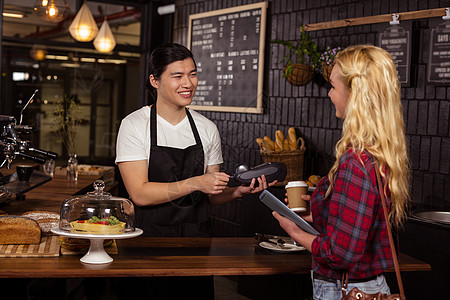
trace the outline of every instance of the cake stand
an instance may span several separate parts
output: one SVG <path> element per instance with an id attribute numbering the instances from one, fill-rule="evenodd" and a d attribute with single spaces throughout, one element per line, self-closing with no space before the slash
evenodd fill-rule
<path id="1" fill-rule="evenodd" d="M 112 262 L 113 258 L 105 251 L 104 246 L 104 239 L 123 239 L 136 237 L 142 234 L 144 232 L 138 228 L 131 232 L 127 232 L 120 234 L 87 234 L 70 232 L 57 228 L 53 228 L 51 231 L 56 234 L 73 238 L 86 239 L 90 239 L 90 247 L 86 255 L 79 260 L 84 263 L 93 264 L 103 264 Z"/>

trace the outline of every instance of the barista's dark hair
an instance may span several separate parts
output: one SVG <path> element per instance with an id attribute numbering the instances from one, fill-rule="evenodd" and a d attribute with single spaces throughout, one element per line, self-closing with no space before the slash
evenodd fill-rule
<path id="1" fill-rule="evenodd" d="M 174 62 L 184 60 L 190 57 L 194 62 L 196 68 L 196 64 L 192 52 L 184 46 L 180 44 L 174 43 L 167 43 L 159 46 L 155 49 L 151 53 L 147 67 L 147 72 L 146 87 L 150 92 L 154 93 L 154 89 L 151 85 L 149 80 L 149 76 L 152 75 L 158 80 L 161 75 L 166 69 L 168 65 Z"/>

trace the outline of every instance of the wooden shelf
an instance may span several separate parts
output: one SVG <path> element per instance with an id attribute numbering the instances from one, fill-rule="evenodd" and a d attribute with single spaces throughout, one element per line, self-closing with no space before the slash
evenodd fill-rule
<path id="1" fill-rule="evenodd" d="M 305 31 L 313 31 L 329 29 L 352 26 L 364 25 L 371 24 L 388 22 L 393 20 L 392 14 L 385 14 L 381 15 L 347 19 L 331 21 L 305 25 Z M 432 9 L 399 13 L 395 13 L 399 16 L 398 20 L 401 21 L 428 18 L 441 17 L 446 15 L 446 8 L 435 8 L 437 9 Z"/>

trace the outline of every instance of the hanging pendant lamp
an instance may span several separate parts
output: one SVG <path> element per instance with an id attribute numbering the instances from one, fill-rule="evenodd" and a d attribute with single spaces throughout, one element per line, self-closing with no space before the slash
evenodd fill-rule
<path id="1" fill-rule="evenodd" d="M 63 20 L 69 15 L 70 9 L 65 0 L 36 0 L 36 1 L 33 7 L 39 17 L 43 20 L 49 22 L 59 22 Z"/>
<path id="2" fill-rule="evenodd" d="M 47 53 L 46 47 L 42 45 L 34 44 L 30 51 L 30 55 L 33 59 L 37 61 L 41 61 L 45 60 L 45 57 Z"/>
<path id="3" fill-rule="evenodd" d="M 93 43 L 97 51 L 102 52 L 111 52 L 114 48 L 116 44 L 116 42 L 106 18 L 105 18 L 97 35 Z"/>
<path id="4" fill-rule="evenodd" d="M 98 27 L 86 2 L 82 6 L 69 27 L 69 31 L 72 37 L 76 40 L 82 42 L 87 42 L 92 41 L 97 34 L 98 30 Z"/>

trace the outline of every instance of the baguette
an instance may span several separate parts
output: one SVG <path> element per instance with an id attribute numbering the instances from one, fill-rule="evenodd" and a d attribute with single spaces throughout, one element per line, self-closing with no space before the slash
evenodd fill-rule
<path id="1" fill-rule="evenodd" d="M 39 224 L 34 220 L 26 217 L 16 216 L 0 216 L 0 244 L 39 244 L 41 237 L 41 230 Z"/>
<path id="2" fill-rule="evenodd" d="M 297 139 L 295 129 L 294 127 L 290 127 L 288 130 L 288 138 L 289 142 L 290 150 L 297 150 Z"/>
<path id="3" fill-rule="evenodd" d="M 260 148 L 260 149 L 264 149 L 264 139 L 262 138 L 257 138 L 256 141 Z"/>
<path id="4" fill-rule="evenodd" d="M 290 140 L 286 139 L 285 138 L 283 146 L 283 150 L 288 151 L 290 150 L 290 146 L 289 141 Z"/>
<path id="5" fill-rule="evenodd" d="M 275 149 L 275 144 L 268 136 L 264 136 L 264 140 L 266 147 L 267 145 L 268 150 L 274 151 Z"/>
<path id="6" fill-rule="evenodd" d="M 277 130 L 275 133 L 276 138 L 275 143 L 275 151 L 280 151 L 284 149 L 284 135 L 282 131 L 281 130 Z"/>

